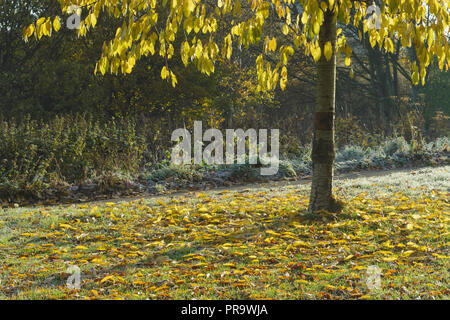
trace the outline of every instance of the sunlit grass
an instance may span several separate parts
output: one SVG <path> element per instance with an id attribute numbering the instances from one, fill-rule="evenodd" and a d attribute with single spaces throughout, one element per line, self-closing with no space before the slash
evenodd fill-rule
<path id="1" fill-rule="evenodd" d="M 381 176 L 335 181 L 336 192 L 347 204 L 341 215 L 322 214 L 317 218 L 306 214 L 309 185 L 293 185 L 256 187 L 250 190 L 218 191 L 128 202 L 11 209 L 0 211 L 0 297 L 10 299 L 102 299 L 106 298 L 143 299 L 319 299 L 449 299 L 449 212 L 448 195 L 449 167 L 424 169 Z M 81 268 L 81 287 L 78 291 L 67 288 L 68 269 L 72 264 Z M 381 288 L 370 290 L 367 285 L 369 265 L 380 267 Z"/>

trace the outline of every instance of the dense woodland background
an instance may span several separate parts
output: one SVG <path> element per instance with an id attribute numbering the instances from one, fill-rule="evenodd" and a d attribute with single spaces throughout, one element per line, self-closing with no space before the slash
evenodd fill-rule
<path id="1" fill-rule="evenodd" d="M 100 56 L 104 40 L 114 36 L 118 23 L 104 15 L 97 31 L 91 33 L 85 38 L 77 38 L 76 33 L 66 28 L 52 37 L 24 42 L 21 35 L 24 27 L 34 21 L 37 16 L 50 16 L 60 14 L 57 0 L 0 0 L 0 160 L 2 164 L 0 171 L 0 192 L 9 197 L 18 190 L 31 189 L 54 182 L 76 183 L 113 171 L 136 175 L 145 168 L 153 168 L 167 159 L 171 132 L 176 128 L 192 126 L 194 120 L 201 120 L 213 128 L 281 128 L 281 153 L 287 158 L 303 157 L 311 141 L 312 127 L 312 108 L 315 101 L 315 68 L 311 58 L 298 53 L 290 60 L 288 72 L 289 81 L 285 91 L 257 92 L 254 62 L 262 46 L 255 46 L 248 50 L 233 50 L 232 61 L 224 60 L 216 66 L 216 72 L 207 78 L 192 67 L 184 68 L 180 58 L 173 60 L 172 66 L 178 75 L 178 85 L 174 88 L 159 77 L 164 61 L 161 57 L 151 56 L 141 59 L 130 75 L 94 76 L 95 63 Z M 427 71 L 427 80 L 424 86 L 412 86 L 409 63 L 415 59 L 413 52 L 397 48 L 394 54 L 386 53 L 377 47 L 372 48 L 366 38 L 362 43 L 358 39 L 358 29 L 341 26 L 348 39 L 354 44 L 351 67 L 345 67 L 343 59 L 338 59 L 336 133 L 337 146 L 341 149 L 358 144 L 357 152 L 363 153 L 392 139 L 402 138 L 414 152 L 439 137 L 449 137 L 450 74 L 439 70 L 433 63 Z M 281 34 L 277 34 L 278 46 L 289 41 Z M 270 23 L 266 29 L 268 36 L 273 32 Z"/>

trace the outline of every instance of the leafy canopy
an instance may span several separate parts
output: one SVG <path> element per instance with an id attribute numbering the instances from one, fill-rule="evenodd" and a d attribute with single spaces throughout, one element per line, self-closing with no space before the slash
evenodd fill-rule
<path id="1" fill-rule="evenodd" d="M 170 60 L 178 53 L 184 64 L 194 63 L 200 71 L 208 75 L 214 71 L 215 62 L 221 57 L 231 59 L 233 46 L 247 48 L 252 44 L 263 42 L 265 52 L 256 59 L 259 89 L 264 90 L 274 89 L 278 83 L 283 90 L 287 81 L 287 60 L 297 50 L 303 50 L 317 62 L 322 57 L 328 60 L 336 53 L 345 55 L 345 64 L 349 67 L 352 50 L 341 28 L 338 29 L 336 45 L 330 42 L 319 44 L 319 32 L 324 20 L 324 13 L 328 11 L 337 15 L 338 23 L 342 25 L 353 25 L 359 29 L 359 37 L 368 36 L 372 47 L 376 45 L 388 52 L 394 52 L 394 43 L 398 42 L 404 47 L 414 47 L 417 58 L 412 64 L 412 79 L 415 84 L 425 81 L 426 68 L 436 56 L 440 70 L 449 70 L 449 0 L 383 0 L 379 2 L 380 14 L 377 27 L 373 27 L 373 10 L 367 10 L 373 3 L 354 0 L 270 0 L 219 0 L 215 1 L 191 0 L 59 0 L 63 13 L 72 13 L 74 4 L 79 7 L 78 12 L 82 18 L 78 31 L 79 36 L 85 36 L 89 29 L 94 28 L 103 12 L 115 17 L 123 24 L 117 29 L 113 39 L 105 41 L 101 55 L 94 72 L 131 73 L 137 61 L 143 56 L 159 55 L 166 61 L 161 71 L 161 78 L 172 82 L 173 87 L 177 84 L 177 78 L 170 66 Z M 38 39 L 61 30 L 62 18 L 58 17 L 43 17 L 24 29 L 23 37 L 26 41 L 33 35 Z M 292 40 L 294 47 L 287 45 L 277 46 L 277 38 L 282 34 Z M 275 66 L 264 60 L 264 56 L 271 52 L 277 53 L 279 60 Z M 267 36 L 262 40 L 263 31 Z M 269 29 L 267 21 L 272 22 Z"/>

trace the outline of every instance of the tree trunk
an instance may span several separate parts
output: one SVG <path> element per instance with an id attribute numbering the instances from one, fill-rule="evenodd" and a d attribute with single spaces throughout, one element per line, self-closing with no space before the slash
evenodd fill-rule
<path id="1" fill-rule="evenodd" d="M 333 174 L 335 155 L 334 124 L 335 112 L 336 72 L 336 12 L 326 11 L 324 18 L 324 22 L 321 28 L 319 38 L 320 45 L 322 52 L 321 58 L 318 62 L 317 71 L 318 78 L 316 104 L 315 103 L 314 132 L 312 150 L 312 183 L 309 206 L 309 211 L 314 212 L 325 210 L 332 212 L 338 211 L 339 207 L 337 202 L 334 198 L 332 192 Z M 329 41 L 331 42 L 333 51 L 331 58 L 328 62 L 324 55 L 324 45 Z"/>

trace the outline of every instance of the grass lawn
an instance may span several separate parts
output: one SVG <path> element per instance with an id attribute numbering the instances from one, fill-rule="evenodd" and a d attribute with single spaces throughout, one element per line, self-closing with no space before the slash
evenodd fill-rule
<path id="1" fill-rule="evenodd" d="M 311 299 L 450 299 L 449 197 L 450 183 L 450 166 L 392 173 L 380 176 L 336 180 L 335 191 L 347 204 L 342 214 L 307 215 L 309 184 L 260 186 L 249 189 L 223 190 L 130 201 L 47 207 L 0 209 L 0 298 L 9 299 Z M 68 266 L 80 267 L 81 286 L 79 290 L 67 288 Z M 375 267 L 380 269 L 380 287 L 367 285 L 376 283 L 377 275 L 370 272 Z"/>

